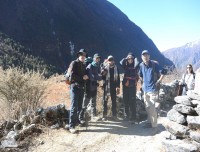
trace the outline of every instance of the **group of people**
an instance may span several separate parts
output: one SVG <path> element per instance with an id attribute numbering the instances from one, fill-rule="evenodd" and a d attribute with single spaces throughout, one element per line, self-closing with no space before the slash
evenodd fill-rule
<path id="1" fill-rule="evenodd" d="M 98 81 L 103 81 L 103 111 L 102 120 L 107 120 L 107 110 L 108 112 L 107 103 L 110 96 L 112 103 L 112 117 L 115 121 L 117 118 L 116 97 L 120 92 L 120 79 L 119 70 L 115 61 L 115 59 L 111 54 L 101 64 L 101 58 L 99 54 L 94 54 L 92 61 L 88 63 L 89 59 L 85 50 L 81 49 L 77 54 L 77 59 L 71 62 L 69 67 L 70 71 L 70 93 L 71 103 L 69 121 L 69 130 L 72 134 L 78 132 L 75 128 L 77 125 L 85 123 L 85 112 L 89 103 L 90 103 L 91 107 L 91 117 L 95 117 L 97 113 L 96 108 L 96 101 L 97 95 Z M 160 68 L 159 64 L 155 60 L 150 60 L 150 56 L 149 51 L 145 50 L 141 52 L 142 63 L 140 63 L 133 53 L 128 53 L 128 55 L 120 61 L 120 64 L 124 70 L 124 75 L 122 83 L 123 88 L 124 114 L 124 121 L 131 121 L 133 124 L 136 120 L 136 95 L 137 83 L 139 79 L 142 83 L 142 89 L 144 93 L 144 100 L 145 106 L 148 116 L 148 121 L 146 125 L 153 128 L 157 128 L 157 113 L 156 109 L 155 104 L 158 99 L 158 92 L 159 86 L 166 72 L 165 70 Z"/>

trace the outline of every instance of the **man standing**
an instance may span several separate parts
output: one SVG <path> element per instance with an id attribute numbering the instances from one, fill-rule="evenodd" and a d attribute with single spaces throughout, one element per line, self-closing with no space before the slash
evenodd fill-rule
<path id="1" fill-rule="evenodd" d="M 125 107 L 124 112 L 124 120 L 128 120 L 132 123 L 134 123 L 136 120 L 136 85 L 138 78 L 138 68 L 139 64 L 138 60 L 134 56 L 132 53 L 128 53 L 127 57 L 122 59 L 120 62 L 120 63 L 125 71 L 124 76 L 122 83 L 123 87 L 123 99 Z"/>
<path id="2" fill-rule="evenodd" d="M 100 73 L 100 58 L 99 54 L 95 54 L 93 58 L 93 59 L 92 63 L 89 64 L 86 69 L 89 80 L 87 82 L 86 88 L 86 92 L 84 96 L 83 104 L 82 109 L 80 116 L 81 116 L 81 120 L 85 121 L 84 114 L 87 107 L 90 100 L 91 110 L 91 116 L 93 119 L 96 115 L 96 101 L 97 93 L 98 81 L 102 80 L 102 75 Z"/>
<path id="3" fill-rule="evenodd" d="M 70 110 L 69 127 L 69 131 L 72 133 L 76 133 L 75 127 L 76 125 L 81 123 L 79 115 L 82 108 L 83 96 L 84 95 L 85 81 L 88 80 L 88 76 L 86 74 L 86 67 L 84 63 L 86 57 L 86 53 L 84 49 L 81 49 L 77 54 L 77 60 L 72 61 L 69 68 L 71 69 L 71 82 L 70 89 L 71 105 Z"/>
<path id="4" fill-rule="evenodd" d="M 155 131 L 157 131 L 157 113 L 155 105 L 155 103 L 158 99 L 158 87 L 160 84 L 160 83 L 164 77 L 165 72 L 164 71 L 164 70 L 159 71 L 159 65 L 155 61 L 151 61 L 149 52 L 147 50 L 143 50 L 141 56 L 143 62 L 140 65 L 139 74 L 141 82 L 143 82 L 142 87 L 142 88 L 144 92 L 144 101 L 150 124 L 147 123 L 146 125 L 148 125 L 145 127 L 150 127 L 154 128 Z"/>
<path id="5" fill-rule="evenodd" d="M 103 98 L 103 116 L 102 120 L 106 120 L 107 112 L 107 105 L 108 97 L 111 96 L 112 106 L 112 115 L 114 120 L 118 119 L 117 118 L 116 103 L 116 94 L 118 94 L 120 90 L 119 91 L 120 85 L 120 79 L 118 69 L 114 61 L 114 57 L 110 55 L 107 59 L 103 64 L 102 70 L 103 80 L 104 81 L 103 84 L 104 93 Z"/>

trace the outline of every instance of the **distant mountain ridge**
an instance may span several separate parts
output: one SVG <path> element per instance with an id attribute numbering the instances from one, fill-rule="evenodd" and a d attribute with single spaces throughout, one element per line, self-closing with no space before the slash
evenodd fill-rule
<path id="1" fill-rule="evenodd" d="M 69 42 L 72 42 L 72 47 L 74 43 L 74 49 L 75 53 L 81 48 L 87 49 L 90 55 L 93 56 L 93 54 L 98 52 L 104 58 L 111 54 L 115 57 L 117 61 L 126 56 L 128 52 L 132 51 L 140 60 L 141 51 L 145 49 L 149 50 L 151 54 L 151 58 L 159 61 L 160 65 L 172 65 L 173 63 L 164 57 L 159 51 L 153 42 L 142 30 L 142 29 L 129 20 L 128 17 L 112 4 L 106 0 L 27 0 L 0 0 L 0 31 L 29 50 L 33 56 L 43 58 L 50 64 L 56 67 L 57 72 L 63 72 L 69 64 L 72 59 L 76 58 L 76 55 L 71 55 L 71 51 Z"/>
<path id="2" fill-rule="evenodd" d="M 180 47 L 169 49 L 163 52 L 162 52 L 164 56 L 172 61 L 176 67 L 177 68 L 181 69 L 185 69 L 185 68 L 188 64 L 192 64 L 195 69 L 196 67 L 196 69 L 200 67 L 200 40 L 196 40 L 196 41 L 191 42 L 184 45 Z"/>

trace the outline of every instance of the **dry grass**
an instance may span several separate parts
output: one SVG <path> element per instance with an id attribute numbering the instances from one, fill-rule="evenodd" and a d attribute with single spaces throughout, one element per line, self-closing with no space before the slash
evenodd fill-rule
<path id="1" fill-rule="evenodd" d="M 4 120 L 13 119 L 19 119 L 22 114 L 26 114 L 31 111 L 36 109 L 40 104 L 44 98 L 45 90 L 47 86 L 47 83 L 44 77 L 39 73 L 31 71 L 29 71 L 25 73 L 21 70 L 17 68 L 12 68 L 5 70 L 4 71 L 1 67 L 0 72 L 0 107 L 3 107 L 1 111 L 1 119 L 6 119 Z"/>

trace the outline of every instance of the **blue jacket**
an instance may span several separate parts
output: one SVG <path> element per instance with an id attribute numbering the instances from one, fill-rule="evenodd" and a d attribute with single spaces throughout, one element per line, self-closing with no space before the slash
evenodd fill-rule
<path id="1" fill-rule="evenodd" d="M 94 66 L 90 63 L 87 67 L 86 69 L 88 77 L 89 77 L 89 80 L 87 84 L 89 88 L 88 87 L 89 91 L 93 91 L 97 90 L 98 85 L 97 81 L 98 81 L 102 80 L 102 76 L 100 74 L 100 66 L 96 67 Z"/>

